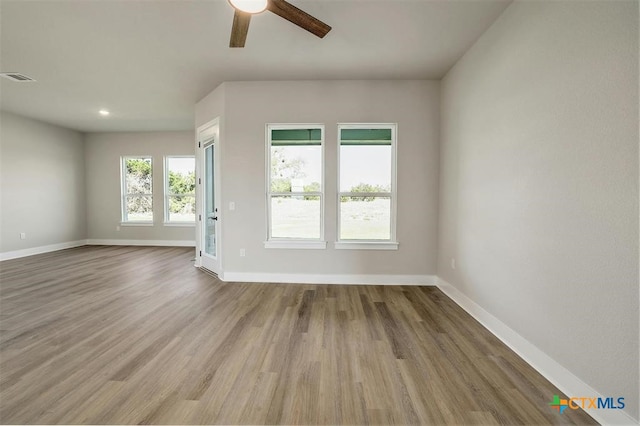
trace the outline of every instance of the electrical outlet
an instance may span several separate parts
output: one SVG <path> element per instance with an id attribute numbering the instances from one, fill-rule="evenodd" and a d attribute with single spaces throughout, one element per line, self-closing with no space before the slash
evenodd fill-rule
<path id="1" fill-rule="evenodd" d="M 25 240 L 26 238 L 26 233 L 22 232 L 21 234 L 20 232 L 20 238 L 21 240 Z"/>
<path id="2" fill-rule="evenodd" d="M 116 226 L 116 231 L 120 231 L 121 227 L 120 229 L 120 226 Z"/>
<path id="3" fill-rule="evenodd" d="M 241 248 L 240 251 L 240 257 L 245 257 L 246 255 L 246 250 L 243 248 Z"/>
<path id="4" fill-rule="evenodd" d="M 455 258 L 451 258 L 451 269 L 455 270 L 456 268 L 456 262 Z"/>

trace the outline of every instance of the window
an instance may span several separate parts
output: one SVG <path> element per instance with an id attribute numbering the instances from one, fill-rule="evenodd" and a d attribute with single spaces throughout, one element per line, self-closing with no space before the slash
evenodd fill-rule
<path id="1" fill-rule="evenodd" d="M 269 248 L 324 248 L 325 243 L 321 241 L 323 237 L 323 149 L 324 127 L 320 125 L 267 125 L 267 175 L 268 238 L 265 246 Z"/>
<path id="2" fill-rule="evenodd" d="M 397 249 L 395 230 L 396 183 L 395 174 L 396 124 L 343 124 L 338 126 L 339 142 L 339 177 L 338 228 L 339 238 L 335 248 L 354 248 Z"/>
<path id="3" fill-rule="evenodd" d="M 195 224 L 195 156 L 166 156 L 165 161 L 165 223 L 170 224 Z"/>
<path id="4" fill-rule="evenodd" d="M 121 169 L 122 189 L 122 223 L 145 224 L 153 224 L 153 204 L 152 181 L 152 157 L 122 157 Z"/>

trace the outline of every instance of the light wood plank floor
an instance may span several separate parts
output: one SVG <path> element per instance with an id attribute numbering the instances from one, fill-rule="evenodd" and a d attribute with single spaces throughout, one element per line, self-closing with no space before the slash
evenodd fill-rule
<path id="1" fill-rule="evenodd" d="M 0 263 L 0 419 L 1 423 L 74 424 L 214 424 L 593 424 L 594 420 L 582 411 L 554 412 L 548 405 L 554 394 L 562 394 L 435 287 L 381 286 L 347 286 L 223 283 L 193 267 L 193 249 L 178 248 L 84 247 Z"/>

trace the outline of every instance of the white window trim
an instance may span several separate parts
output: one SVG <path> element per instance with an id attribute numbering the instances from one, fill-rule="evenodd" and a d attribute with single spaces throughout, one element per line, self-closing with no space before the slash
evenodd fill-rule
<path id="1" fill-rule="evenodd" d="M 195 217 L 193 221 L 170 221 L 169 208 L 169 201 L 170 197 L 179 195 L 196 197 L 195 188 L 193 193 L 187 194 L 173 194 L 169 192 L 169 179 L 168 160 L 171 158 L 193 158 L 195 167 L 195 155 L 166 155 L 163 160 L 164 164 L 163 186 L 164 192 L 164 217 L 163 226 L 190 227 L 195 227 Z"/>
<path id="2" fill-rule="evenodd" d="M 334 244 L 334 249 L 357 250 L 398 250 L 399 244 L 397 240 L 397 123 L 338 123 L 337 128 L 337 186 L 336 209 L 336 226 L 337 232 L 336 241 Z M 391 129 L 391 163 L 391 192 L 377 193 L 362 193 L 340 192 L 340 173 L 341 129 Z M 341 239 L 341 212 L 340 212 L 342 196 L 364 197 L 368 196 L 389 197 L 391 202 L 391 208 L 390 227 L 391 234 L 389 240 Z"/>
<path id="3" fill-rule="evenodd" d="M 120 226 L 154 226 L 154 199 L 153 195 L 154 163 L 154 159 L 152 155 L 128 155 L 126 156 L 121 156 L 120 161 L 121 205 L 121 213 Z M 125 166 L 125 161 L 128 159 L 147 159 L 151 159 L 151 172 L 152 176 L 151 187 L 151 194 L 139 194 L 129 195 L 126 191 Z M 150 196 L 152 201 L 152 221 L 137 221 L 125 220 L 126 214 L 126 196 Z"/>
<path id="4" fill-rule="evenodd" d="M 388 242 L 384 241 L 380 242 L 369 241 L 349 240 L 342 240 L 334 243 L 334 249 L 355 250 L 398 250 L 399 243 L 395 242 Z"/>
<path id="5" fill-rule="evenodd" d="M 273 240 L 264 242 L 264 247 L 271 249 L 326 249 L 327 243 L 326 241 L 297 240 L 291 239 L 285 240 Z"/>
<path id="6" fill-rule="evenodd" d="M 155 223 L 151 222 L 137 222 L 132 221 L 128 222 L 120 222 L 120 226 L 125 227 L 153 227 Z"/>
<path id="7" fill-rule="evenodd" d="M 282 123 L 280 124 L 266 124 L 265 129 L 266 135 L 265 156 L 266 196 L 266 206 L 267 210 L 266 221 L 266 241 L 264 241 L 264 247 L 270 249 L 326 249 L 325 230 L 324 228 L 325 210 L 325 124 L 313 123 Z M 271 158 L 272 130 L 288 130 L 290 129 L 320 129 L 321 133 L 320 143 L 321 151 L 321 192 L 316 192 L 300 193 L 296 192 L 284 193 L 271 193 Z M 278 238 L 271 237 L 271 198 L 278 195 L 289 196 L 320 196 L 320 235 L 319 239 Z"/>

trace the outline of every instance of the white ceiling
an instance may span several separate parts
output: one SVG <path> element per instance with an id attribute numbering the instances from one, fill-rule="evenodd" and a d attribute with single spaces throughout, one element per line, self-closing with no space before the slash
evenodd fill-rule
<path id="1" fill-rule="evenodd" d="M 440 79 L 509 4 L 511 0 L 289 0 L 294 4 L 332 26 L 332 31 L 321 40 L 268 11 L 253 17 L 245 49 L 228 48 L 233 10 L 226 0 L 92 0 L 54 1 L 2 0 L 0 4 L 0 72 L 21 72 L 36 79 L 37 83 L 17 83 L 0 78 L 1 109 L 85 132 L 112 131 L 180 130 L 193 128 L 194 104 L 223 81 L 317 79 Z M 112 115 L 104 119 L 96 112 L 101 108 L 108 108 Z"/>

